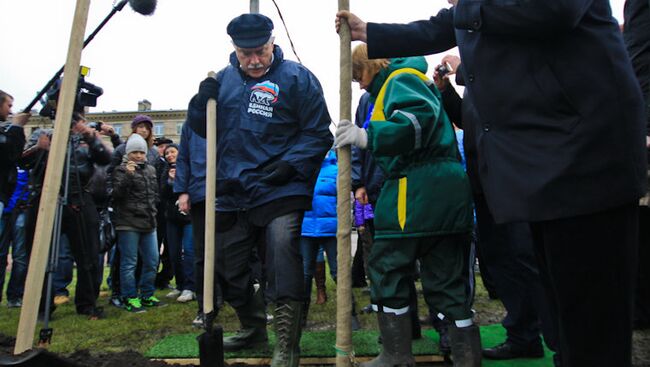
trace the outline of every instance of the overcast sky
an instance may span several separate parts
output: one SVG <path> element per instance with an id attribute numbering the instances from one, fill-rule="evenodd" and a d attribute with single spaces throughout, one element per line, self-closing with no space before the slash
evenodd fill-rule
<path id="1" fill-rule="evenodd" d="M 127 6 L 113 18 L 82 53 L 82 64 L 91 68 L 87 81 L 103 87 L 105 93 L 91 112 L 136 110 L 138 100 L 149 99 L 154 110 L 184 109 L 208 71 L 221 69 L 226 65 L 232 46 L 225 30 L 229 21 L 236 16 L 249 10 L 249 0 L 159 0 L 155 15 L 147 17 L 137 14 Z M 0 63 L 0 88 L 15 96 L 14 113 L 22 110 L 66 60 L 72 19 L 76 0 L 0 0 L 0 22 L 3 36 Z M 290 0 L 277 0 L 300 59 L 321 81 L 333 120 L 339 120 L 339 38 L 334 29 L 334 16 L 338 7 L 338 1 Z M 400 23 L 427 18 L 449 4 L 444 0 L 350 0 L 351 10 L 367 21 Z M 275 25 L 276 44 L 282 47 L 286 58 L 296 60 L 277 11 L 271 0 L 259 0 L 260 12 L 272 18 Z M 90 33 L 112 9 L 113 0 L 93 0 L 85 34 Z M 613 15 L 622 23 L 623 0 L 611 0 Z M 430 73 L 444 54 L 428 56 Z M 353 102 L 361 93 L 355 83 Z"/>

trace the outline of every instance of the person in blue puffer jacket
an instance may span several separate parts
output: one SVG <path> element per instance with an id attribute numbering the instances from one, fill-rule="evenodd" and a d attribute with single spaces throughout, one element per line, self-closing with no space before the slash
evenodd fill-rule
<path id="1" fill-rule="evenodd" d="M 310 301 L 312 290 L 312 280 L 314 276 L 319 250 L 322 246 L 326 255 L 330 270 L 330 275 L 335 280 L 337 276 L 337 243 L 336 239 L 337 223 L 337 214 L 336 210 L 337 198 L 336 180 L 337 176 L 337 160 L 335 150 L 330 150 L 324 160 L 315 186 L 312 204 L 312 210 L 305 212 L 302 227 L 300 246 L 303 259 L 303 265 L 306 300 L 306 312 Z"/>
<path id="2" fill-rule="evenodd" d="M 330 269 L 330 274 L 336 283 L 337 277 L 337 241 L 336 237 L 337 227 L 337 189 L 336 184 L 338 167 L 336 152 L 332 149 L 328 153 L 322 163 L 315 187 L 312 205 L 312 210 L 305 212 L 302 225 L 301 248 L 303 260 L 305 291 L 306 296 L 305 300 L 303 318 L 303 325 L 306 324 L 307 315 L 311 301 L 312 280 L 315 270 L 320 247 L 324 249 Z M 360 326 L 352 298 L 352 330 L 358 330 Z"/>

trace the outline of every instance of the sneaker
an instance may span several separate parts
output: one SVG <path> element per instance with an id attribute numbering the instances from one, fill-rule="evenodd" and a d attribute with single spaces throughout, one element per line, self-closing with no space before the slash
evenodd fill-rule
<path id="1" fill-rule="evenodd" d="M 124 309 L 129 312 L 138 313 L 146 312 L 146 311 L 143 307 L 141 300 L 138 298 L 128 298 L 124 304 Z"/>
<path id="2" fill-rule="evenodd" d="M 204 327 L 204 319 L 205 317 L 203 313 L 201 312 L 199 313 L 198 313 L 196 317 L 192 322 L 192 326 L 194 327 L 203 329 Z"/>
<path id="3" fill-rule="evenodd" d="M 178 302 L 185 303 L 191 301 L 195 299 L 195 295 L 193 291 L 187 290 L 183 290 L 179 297 L 176 299 Z"/>
<path id="4" fill-rule="evenodd" d="M 181 295 L 181 291 L 177 289 L 174 289 L 164 296 L 167 298 L 176 298 L 180 296 Z"/>
<path id="5" fill-rule="evenodd" d="M 154 296 L 152 296 L 145 298 L 141 298 L 141 304 L 145 307 L 157 307 L 166 306 L 166 304 L 158 299 Z"/>
<path id="6" fill-rule="evenodd" d="M 8 300 L 7 305 L 8 308 L 18 308 L 22 307 L 22 300 L 20 299 L 16 299 L 18 300 Z"/>
<path id="7" fill-rule="evenodd" d="M 124 303 L 121 297 L 119 296 L 112 296 L 109 300 L 109 304 L 113 306 L 118 308 L 122 308 L 124 307 Z"/>
<path id="8" fill-rule="evenodd" d="M 69 303 L 70 299 L 68 296 L 64 295 L 58 295 L 54 297 L 54 304 L 58 306 L 64 304 Z"/>

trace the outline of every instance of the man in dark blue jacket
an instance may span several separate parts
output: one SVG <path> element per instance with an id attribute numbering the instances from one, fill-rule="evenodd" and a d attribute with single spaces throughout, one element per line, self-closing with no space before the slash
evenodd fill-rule
<path id="1" fill-rule="evenodd" d="M 475 121 L 467 121 L 476 127 L 479 173 L 489 208 L 496 222 L 530 222 L 542 277 L 552 314 L 559 324 L 559 344 L 563 366 L 631 366 L 632 293 L 638 226 L 637 200 L 645 191 L 646 162 L 642 97 L 608 0 L 549 1 L 545 0 L 449 0 L 454 6 L 429 19 L 404 25 L 366 23 L 348 12 L 338 13 L 351 25 L 352 39 L 368 42 L 369 57 L 389 57 L 436 53 L 458 46 L 464 63 L 463 76 L 467 84 L 468 97 L 476 110 Z"/>
<path id="2" fill-rule="evenodd" d="M 206 139 L 195 133 L 187 122 L 182 125 L 181 137 L 176 165 L 176 177 L 174 181 L 174 192 L 179 194 L 178 203 L 179 211 L 190 214 L 192 225 L 192 237 L 194 249 L 194 264 L 195 284 L 198 307 L 197 317 L 193 321 L 193 325 L 197 327 L 203 327 L 203 290 L 204 268 L 205 228 L 205 191 L 206 169 Z M 216 304 L 221 304 L 220 299 Z"/>
<path id="3" fill-rule="evenodd" d="M 650 2 L 646 0 L 626 0 L 624 10 L 624 40 L 646 103 L 646 139 L 650 147 Z M 650 227 L 646 224 L 650 222 L 650 194 L 646 194 L 639 202 L 639 248 L 638 253 L 639 273 L 637 279 L 635 299 L 634 327 L 641 329 L 650 329 Z"/>
<path id="4" fill-rule="evenodd" d="M 218 132 L 217 211 L 217 272 L 224 299 L 234 307 L 243 327 L 235 336 L 224 339 L 224 350 L 235 350 L 267 342 L 266 319 L 262 294 L 255 293 L 249 264 L 253 248 L 262 240 L 267 244 L 265 261 L 268 283 L 266 297 L 276 305 L 274 322 L 277 339 L 272 366 L 297 366 L 299 361 L 300 322 L 304 298 L 302 263 L 299 247 L 303 212 L 311 207 L 312 195 L 322 158 L 331 146 L 333 139 L 329 130 L 330 119 L 320 83 L 308 69 L 297 63 L 285 59 L 279 46 L 273 44 L 273 22 L 262 14 L 243 14 L 230 21 L 227 29 L 235 48 L 230 58 L 230 64 L 219 72 L 216 78 L 207 78 L 200 85 L 198 94 L 189 102 L 188 123 L 199 135 L 205 136 L 206 103 L 209 98 L 217 99 Z"/>

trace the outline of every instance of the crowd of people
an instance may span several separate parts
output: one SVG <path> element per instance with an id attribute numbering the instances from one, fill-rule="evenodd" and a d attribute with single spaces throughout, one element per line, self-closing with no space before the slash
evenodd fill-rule
<path id="1" fill-rule="evenodd" d="M 455 367 L 480 367 L 482 359 L 543 358 L 543 341 L 553 352 L 554 366 L 631 366 L 631 330 L 650 326 L 650 298 L 648 272 L 647 198 L 648 102 L 650 39 L 650 9 L 647 1 L 627 0 L 623 36 L 606 1 L 576 1 L 557 4 L 540 1 L 491 3 L 482 1 L 448 0 L 453 6 L 426 20 L 403 25 L 367 23 L 348 11 L 336 13 L 336 31 L 346 21 L 354 40 L 362 41 L 352 51 L 352 77 L 366 93 L 359 100 L 355 121 L 339 120 L 333 137 L 328 127 L 332 123 L 318 78 L 303 65 L 284 58 L 282 49 L 274 43 L 272 20 L 262 14 L 244 14 L 233 19 L 226 28 L 234 47 L 228 66 L 202 81 L 189 105 L 179 144 L 153 136 L 151 117 L 139 114 L 132 121 L 132 133 L 124 143 L 108 124 L 88 124 L 81 113 L 73 116 L 62 203 L 61 256 L 77 263 L 76 311 L 93 319 L 106 317 L 97 302 L 105 256 L 110 262 L 111 304 L 136 314 L 165 304 L 153 292 L 175 281 L 167 296 L 183 303 L 197 299 L 196 327 L 205 324 L 202 302 L 205 240 L 206 130 L 207 101 L 217 100 L 217 137 L 215 305 L 227 303 L 235 309 L 242 328 L 223 340 L 224 351 L 234 351 L 266 344 L 270 304 L 276 339 L 271 366 L 298 366 L 300 355 L 299 343 L 311 303 L 312 279 L 317 279 L 317 303 L 326 302 L 324 253 L 332 279 L 337 280 L 336 148 L 352 146 L 352 192 L 358 244 L 353 267 L 353 285 L 369 285 L 371 304 L 363 309 L 377 314 L 382 352 L 363 367 L 415 365 L 410 341 L 421 336 L 416 281 L 421 281 L 428 319 L 440 334 L 440 350 L 451 355 Z M 3 213 L 0 242 L 1 283 L 3 279 L 9 246 L 14 263 L 6 293 L 8 307 L 19 307 L 52 131 L 39 129 L 25 142 L 23 130 L 30 114 L 19 113 L 1 131 L 0 206 Z M 505 342 L 483 349 L 478 326 L 473 323 L 474 269 L 478 257 L 483 282 L 491 298 L 500 298 L 508 314 L 502 322 L 507 334 Z M 66 296 L 72 265 L 57 268 L 53 296 Z M 430 77 L 424 55 L 446 51 L 458 45 L 461 56 L 446 55 Z M 0 90 L 0 121 L 8 120 L 14 98 Z M 360 328 L 352 298 L 352 330 Z M 462 98 L 449 80 L 465 87 Z M 509 68 L 494 69 L 494 62 Z"/>

